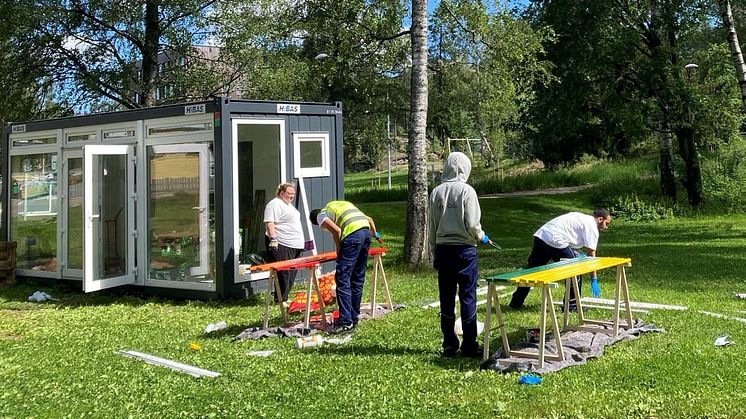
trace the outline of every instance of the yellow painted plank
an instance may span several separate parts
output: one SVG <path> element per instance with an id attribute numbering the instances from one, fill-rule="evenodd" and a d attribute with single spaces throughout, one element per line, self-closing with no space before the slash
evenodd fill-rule
<path id="1" fill-rule="evenodd" d="M 607 257 L 597 257 L 593 258 L 584 258 L 580 259 L 575 263 L 571 263 L 536 272 L 531 272 L 524 275 L 518 275 L 510 279 L 508 282 L 517 283 L 544 283 L 544 284 L 558 281 L 599 270 L 617 266 L 631 264 L 631 258 Z"/>

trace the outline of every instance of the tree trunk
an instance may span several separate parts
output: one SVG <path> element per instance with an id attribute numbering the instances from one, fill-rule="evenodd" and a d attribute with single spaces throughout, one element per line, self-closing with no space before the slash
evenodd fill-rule
<path id="1" fill-rule="evenodd" d="M 159 8 L 160 0 L 147 0 L 145 7 L 145 38 L 143 43 L 142 58 L 142 75 L 140 83 L 140 93 L 141 95 L 139 105 L 143 107 L 153 106 L 155 103 L 156 78 L 158 69 L 158 56 L 160 32 L 159 23 Z"/>
<path id="2" fill-rule="evenodd" d="M 726 32 L 726 36 L 731 52 L 736 74 L 741 92 L 742 104 L 746 110 L 746 67 L 738 39 L 734 21 L 729 0 L 718 0 L 719 6 L 724 28 Z"/>
<path id="3" fill-rule="evenodd" d="M 404 257 L 408 266 L 417 267 L 429 263 L 431 251 L 428 247 L 427 232 L 428 196 L 427 182 L 426 139 L 426 131 L 428 100 L 427 47 L 427 0 L 412 0 L 412 23 L 411 32 L 412 54 L 411 102 L 408 148 L 408 194 L 404 248 Z"/>
<path id="4" fill-rule="evenodd" d="M 686 170 L 684 184 L 687 191 L 689 204 L 694 207 L 698 207 L 702 201 L 702 181 L 701 172 L 697 150 L 694 138 L 694 128 L 690 125 L 686 125 L 676 129 L 675 133 L 678 141 L 679 149 L 679 154 L 684 161 Z"/>
<path id="5" fill-rule="evenodd" d="M 670 123 L 665 119 L 663 125 L 660 141 L 660 183 L 662 196 L 671 199 L 675 201 L 676 197 L 676 188 L 673 164 L 672 136 Z"/>

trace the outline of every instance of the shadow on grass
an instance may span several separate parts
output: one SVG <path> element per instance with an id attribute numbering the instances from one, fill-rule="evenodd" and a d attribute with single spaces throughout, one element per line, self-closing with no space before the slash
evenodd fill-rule
<path id="1" fill-rule="evenodd" d="M 6 284 L 0 285 L 0 302 L 4 301 L 11 306 L 5 309 L 26 310 L 35 307 L 51 306 L 71 308 L 112 305 L 123 305 L 135 307 L 151 304 L 158 304 L 174 307 L 192 305 L 200 305 L 213 308 L 248 307 L 264 306 L 264 295 L 252 295 L 243 299 L 221 300 L 204 300 L 157 296 L 149 294 L 133 287 L 125 287 L 103 290 L 87 294 L 81 291 L 81 282 L 51 279 L 22 278 L 17 280 L 16 284 Z M 30 303 L 27 298 L 36 291 L 42 291 L 52 296 L 55 300 L 36 303 Z M 17 303 L 28 303 L 21 305 Z"/>

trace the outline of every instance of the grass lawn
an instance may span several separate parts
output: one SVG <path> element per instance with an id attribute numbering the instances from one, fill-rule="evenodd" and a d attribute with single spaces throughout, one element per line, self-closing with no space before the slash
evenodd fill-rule
<path id="1" fill-rule="evenodd" d="M 275 338 L 235 343 L 230 339 L 244 328 L 260 324 L 261 302 L 257 299 L 227 302 L 181 302 L 102 293 L 86 295 L 61 288 L 27 284 L 0 287 L 0 417 L 16 418 L 39 417 L 327 417 L 562 417 L 746 417 L 742 383 L 746 382 L 746 324 L 702 315 L 697 309 L 746 318 L 746 301 L 735 299 L 733 292 L 746 292 L 745 278 L 746 216 L 710 217 L 670 220 L 655 224 L 616 222 L 602 235 L 599 250 L 602 255 L 631 257 L 634 265 L 626 271 L 633 300 L 689 306 L 686 312 L 658 310 L 635 315 L 666 329 L 666 334 L 652 334 L 607 348 L 602 358 L 546 376 L 539 386 L 519 385 L 516 375 L 477 370 L 478 360 L 439 359 L 440 337 L 437 309 L 421 309 L 422 302 L 438 298 L 434 271 L 410 272 L 396 265 L 403 243 L 404 203 L 361 204 L 362 210 L 374 217 L 392 251 L 385 259 L 393 298 L 409 307 L 377 320 L 363 321 L 347 345 L 296 350 L 292 339 Z M 532 233 L 544 222 L 561 212 L 576 209 L 580 195 L 481 200 L 485 232 L 504 248 L 502 252 L 480 246 L 480 270 L 483 275 L 521 268 L 528 254 Z M 220 372 L 222 377 L 200 379 L 113 354 L 117 349 L 133 349 Z M 517 341 L 523 333 L 522 327 L 534 327 L 538 322 L 538 292 L 530 293 L 527 310 L 513 311 L 503 306 L 510 335 Z M 201 334 L 206 324 L 226 319 L 230 327 L 222 334 L 207 338 Z M 25 298 L 37 289 L 47 291 L 61 301 L 44 303 L 28 303 Z M 600 274 L 603 297 L 612 297 L 612 271 Z M 715 337 L 728 333 L 736 345 L 722 348 L 713 346 Z M 276 349 L 269 358 L 250 357 L 247 351 Z M 189 342 L 200 342 L 202 351 L 188 350 Z M 590 311 L 591 316 L 610 316 L 609 311 Z M 493 349 L 499 345 L 498 333 L 493 333 Z M 477 315 L 483 321 L 485 307 L 481 304 Z"/>

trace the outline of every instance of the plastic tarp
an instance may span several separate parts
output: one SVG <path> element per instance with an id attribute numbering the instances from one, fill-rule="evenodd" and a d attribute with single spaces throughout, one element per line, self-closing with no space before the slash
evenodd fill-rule
<path id="1" fill-rule="evenodd" d="M 514 356 L 507 358 L 503 356 L 501 345 L 499 350 L 481 364 L 481 368 L 505 373 L 512 372 L 531 372 L 539 374 L 544 374 L 558 371 L 567 367 L 584 364 L 590 359 L 597 358 L 603 355 L 604 348 L 621 341 L 636 340 L 641 334 L 654 332 L 665 333 L 664 329 L 651 325 L 645 324 L 641 319 L 636 319 L 631 329 L 621 329 L 616 337 L 604 332 L 572 331 L 565 331 L 561 333 L 561 338 L 565 361 L 544 360 L 544 368 L 538 369 L 538 360 Z M 539 350 L 538 343 L 523 342 L 512 346 L 512 350 L 531 352 L 538 354 Z M 545 346 L 545 354 L 556 354 L 556 341 L 547 339 Z"/>

